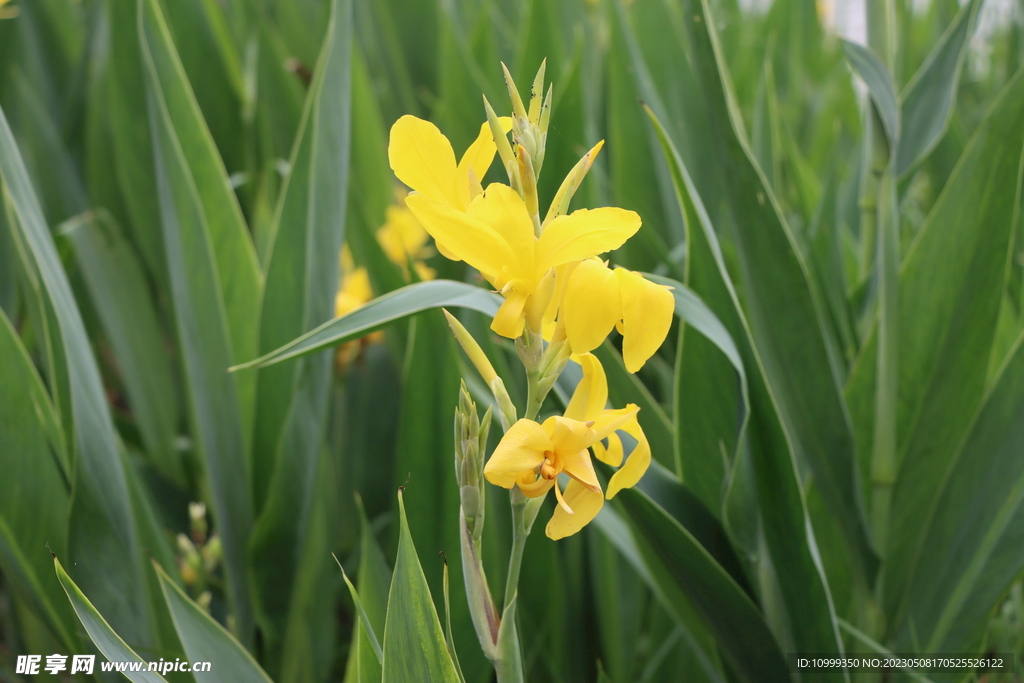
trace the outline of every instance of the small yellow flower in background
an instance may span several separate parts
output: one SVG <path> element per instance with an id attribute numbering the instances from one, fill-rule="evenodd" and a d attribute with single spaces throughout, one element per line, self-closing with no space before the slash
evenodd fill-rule
<path id="1" fill-rule="evenodd" d="M 593 450 L 596 457 L 619 469 L 609 482 L 607 498 L 612 498 L 620 489 L 636 485 L 650 464 L 650 447 L 636 419 L 639 408 L 631 403 L 621 410 L 605 409 L 608 394 L 606 376 L 596 357 L 586 354 L 578 357 L 585 375 L 578 386 L 564 415 L 550 417 L 542 424 L 526 419 L 519 420 L 508 430 L 484 467 L 484 476 L 493 484 L 508 489 L 517 487 L 529 498 L 541 497 L 553 488 L 559 504 L 546 528 L 547 537 L 557 540 L 576 533 L 599 513 L 605 498 L 593 467 L 589 451 Z M 617 430 L 625 431 L 636 439 L 637 443 L 623 466 L 624 449 Z M 567 474 L 569 481 L 563 493 L 557 481 L 558 474 Z M 605 438 L 609 443 L 607 448 L 601 443 Z"/>
<path id="2" fill-rule="evenodd" d="M 669 288 L 648 281 L 639 274 L 623 268 L 611 269 L 598 259 L 588 259 L 575 266 L 568 278 L 560 315 L 564 317 L 565 333 L 574 354 L 588 353 L 601 344 L 614 326 L 623 336 L 623 357 L 627 370 L 632 373 L 637 372 L 662 344 L 670 328 L 674 312 L 674 298 Z"/>
<path id="3" fill-rule="evenodd" d="M 15 6 L 4 7 L 9 3 L 10 0 L 0 0 L 0 20 L 5 19 L 10 19 L 18 16 L 19 12 L 19 8 Z"/>
<path id="4" fill-rule="evenodd" d="M 386 208 L 385 224 L 377 230 L 376 237 L 388 258 L 403 269 L 408 280 L 407 265 L 411 260 L 420 280 L 433 280 L 436 273 L 423 262 L 435 253 L 428 243 L 430 236 L 405 204 L 405 192 L 401 191 L 396 194 L 396 203 Z"/>

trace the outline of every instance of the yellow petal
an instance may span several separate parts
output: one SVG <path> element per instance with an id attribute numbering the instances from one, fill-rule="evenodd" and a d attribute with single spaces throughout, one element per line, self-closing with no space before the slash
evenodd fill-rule
<path id="1" fill-rule="evenodd" d="M 624 488 L 629 488 L 637 484 L 649 467 L 651 460 L 651 451 L 649 443 L 639 424 L 635 418 L 620 428 L 632 436 L 637 440 L 637 445 L 630 454 L 625 463 L 610 479 L 606 495 L 609 500 Z"/>
<path id="2" fill-rule="evenodd" d="M 641 219 L 635 212 L 613 207 L 607 207 L 590 210 L 580 209 L 569 215 L 556 218 L 545 227 L 538 244 L 538 266 L 543 270 L 570 262 L 583 260 L 618 248 L 641 227 Z"/>
<path id="3" fill-rule="evenodd" d="M 563 301 L 569 280 L 579 262 L 573 262 L 555 267 L 555 289 L 544 314 L 543 321 L 544 338 L 549 342 L 553 340 L 556 327 L 556 317 Z M 562 328 L 564 334 L 564 320 Z"/>
<path id="4" fill-rule="evenodd" d="M 582 366 L 583 377 L 577 386 L 564 413 L 565 417 L 586 422 L 597 418 L 605 408 L 608 400 L 608 391 L 606 375 L 598 359 L 589 352 L 572 358 Z"/>
<path id="5" fill-rule="evenodd" d="M 552 269 L 541 279 L 527 303 L 525 314 L 527 323 L 532 331 L 539 333 L 543 332 L 544 326 L 544 319 L 555 289 L 556 270 Z"/>
<path id="6" fill-rule="evenodd" d="M 512 290 L 506 294 L 505 300 L 500 307 L 492 322 L 490 327 L 495 333 L 510 339 L 516 339 L 522 334 L 525 323 L 524 309 L 528 298 L 528 293 Z"/>
<path id="7" fill-rule="evenodd" d="M 492 163 L 496 151 L 496 147 L 489 123 L 485 121 L 481 126 L 477 139 L 470 146 L 463 155 L 457 166 L 458 185 L 457 190 L 462 194 L 467 205 L 470 200 L 470 168 L 478 184 L 482 183 L 486 174 Z M 511 117 L 499 117 L 499 121 L 505 134 L 511 129 L 512 123 Z"/>
<path id="8" fill-rule="evenodd" d="M 553 448 L 560 458 L 572 457 L 591 446 L 598 438 L 593 430 L 585 423 L 560 416 L 551 416 L 543 423 L 543 427 L 550 438 Z"/>
<path id="9" fill-rule="evenodd" d="M 533 231 L 533 224 L 523 200 L 515 190 L 499 183 L 490 184 L 484 193 L 473 200 L 467 211 L 468 215 L 489 227 L 503 239 L 510 249 L 513 259 L 507 262 L 509 279 L 518 278 L 535 281 L 539 278 L 534 265 L 534 257 L 537 241 Z"/>
<path id="10" fill-rule="evenodd" d="M 457 176 L 454 152 L 449 141 L 434 124 L 410 115 L 404 115 L 392 126 L 388 150 L 389 162 L 397 178 L 412 189 L 427 197 L 453 205 L 464 210 L 465 205 L 456 189 Z"/>
<path id="11" fill-rule="evenodd" d="M 622 463 L 624 455 L 623 445 L 619 436 L 613 432 L 607 436 L 609 444 L 606 449 L 600 442 L 595 443 L 592 447 L 597 458 L 601 461 L 613 467 L 619 467 Z"/>
<path id="12" fill-rule="evenodd" d="M 562 496 L 566 504 L 573 510 L 573 514 L 569 514 L 561 507 L 556 507 L 553 515 L 546 528 L 546 535 L 554 541 L 574 534 L 595 518 L 603 505 L 604 499 L 603 495 L 594 491 L 571 478 Z"/>
<path id="13" fill-rule="evenodd" d="M 674 298 L 668 288 L 648 281 L 640 275 L 618 267 L 615 272 L 620 284 L 623 325 L 623 357 L 627 370 L 631 373 L 637 372 L 650 357 L 654 354 L 665 340 L 672 322 L 674 311 Z"/>
<path id="14" fill-rule="evenodd" d="M 560 314 L 564 319 L 566 335 L 573 353 L 580 354 L 591 351 L 602 343 L 622 315 L 619 285 L 613 273 L 598 260 L 589 259 L 579 263 L 569 279 Z"/>
<path id="15" fill-rule="evenodd" d="M 607 437 L 615 431 L 621 429 L 626 430 L 626 426 L 631 422 L 635 422 L 635 416 L 640 409 L 634 404 L 628 404 L 625 408 L 614 410 L 605 410 L 597 419 L 592 426 L 598 440 Z"/>
<path id="16" fill-rule="evenodd" d="M 582 450 L 577 453 L 570 456 L 562 458 L 563 472 L 568 475 L 573 479 L 583 484 L 589 488 L 597 492 L 601 492 L 601 487 L 592 463 L 588 450 Z"/>
<path id="17" fill-rule="evenodd" d="M 495 274 L 517 260 L 508 243 L 491 228 L 449 205 L 420 194 L 411 194 L 406 200 L 407 205 L 422 225 L 437 241 L 440 251 L 450 253 L 486 274 Z"/>
<path id="18" fill-rule="evenodd" d="M 537 422 L 520 418 L 505 434 L 484 467 L 484 475 L 488 481 L 495 485 L 510 489 L 516 484 L 518 478 L 540 465 L 544 459 L 544 452 L 554 450 L 548 434 Z"/>

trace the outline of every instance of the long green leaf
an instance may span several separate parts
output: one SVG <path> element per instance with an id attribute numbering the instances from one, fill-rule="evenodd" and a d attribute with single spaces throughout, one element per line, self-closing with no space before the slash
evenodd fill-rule
<path id="1" fill-rule="evenodd" d="M 145 645 L 151 637 L 144 594 L 141 560 L 125 475 L 118 453 L 117 443 L 103 386 L 79 310 L 5 116 L 0 109 L 0 174 L 13 219 L 12 232 L 25 272 L 33 285 L 42 312 L 37 317 L 48 342 L 42 352 L 46 355 L 50 387 L 63 426 L 75 477 L 75 495 L 72 505 L 68 538 L 70 555 L 79 564 L 81 580 L 117 627 Z"/>
<path id="2" fill-rule="evenodd" d="M 256 305 L 260 283 L 251 244 L 218 157 L 189 90 L 156 1 L 145 0 L 139 4 L 140 39 L 145 70 L 159 204 L 179 342 L 186 376 L 192 428 L 209 480 L 217 528 L 224 545 L 228 595 L 242 642 L 251 642 L 253 625 L 245 546 L 253 523 L 245 418 L 252 400 L 252 377 L 237 377 L 225 371 L 237 356 L 254 352 Z"/>
<path id="3" fill-rule="evenodd" d="M 256 352 L 259 309 L 262 280 L 253 244 L 223 163 L 202 115 L 175 48 L 158 2 L 154 0 L 143 0 L 139 5 L 139 36 L 147 92 L 159 101 L 162 118 L 150 114 L 151 127 L 159 122 L 177 141 L 182 159 L 183 172 L 194 186 L 195 201 L 206 223 L 207 240 L 212 251 L 219 294 L 233 358 L 248 358 Z M 255 377 L 237 379 L 246 443 L 250 440 L 255 387 Z"/>
<path id="4" fill-rule="evenodd" d="M 339 257 L 344 234 L 348 177 L 351 28 L 351 1 L 332 2 L 332 13 L 290 165 L 291 169 L 278 205 L 261 316 L 260 349 L 267 353 L 332 318 L 339 277 Z M 295 575 L 304 541 L 314 476 L 323 443 L 333 355 L 325 351 L 296 363 L 263 368 L 259 374 L 253 461 L 255 501 L 265 501 L 250 542 L 262 628 L 270 650 L 279 647 L 295 583 Z"/>
<path id="5" fill-rule="evenodd" d="M 345 683 L 378 683 L 381 679 L 382 665 L 378 634 L 383 634 L 388 604 L 388 596 L 392 575 L 366 517 L 365 512 L 360 502 L 359 506 L 360 528 L 360 558 L 357 578 L 361 617 L 364 613 L 371 628 L 367 629 L 362 618 L 354 629 L 348 664 L 346 670 Z"/>
<path id="6" fill-rule="evenodd" d="M 752 343 L 783 429 L 798 462 L 809 467 L 843 529 L 854 556 L 868 575 L 873 573 L 876 562 L 867 534 L 857 477 L 853 436 L 834 359 L 826 339 L 817 302 L 810 287 L 806 266 L 792 233 L 749 150 L 732 91 L 713 16 L 706 0 L 687 0 L 683 3 L 682 22 L 697 80 L 707 111 L 717 170 L 729 213 L 723 232 L 729 236 L 737 258 L 737 272 Z M 753 374 L 752 361 L 744 358 L 747 372 Z M 731 329 L 734 339 L 739 331 Z"/>
<path id="7" fill-rule="evenodd" d="M 112 628 L 102 615 L 66 573 L 58 559 L 54 556 L 53 561 L 57 577 L 87 633 L 100 652 L 111 662 L 143 662 L 142 658 L 137 655 Z M 145 671 L 133 672 L 125 670 L 124 675 L 134 683 L 162 683 L 166 680 L 157 673 Z"/>
<path id="8" fill-rule="evenodd" d="M 72 648 L 75 642 L 71 615 L 62 599 L 55 603 L 53 597 L 57 585 L 51 575 L 47 544 L 53 552 L 63 554 L 67 545 L 67 516 L 70 505 L 70 492 L 67 478 L 70 474 L 60 425 L 44 385 L 32 364 L 29 356 L 5 314 L 0 310 L 0 470 L 5 474 L 0 480 L 0 567 L 19 595 L 30 602 L 64 647 Z"/>
<path id="9" fill-rule="evenodd" d="M 1020 337 L 972 422 L 971 428 L 956 448 L 955 459 L 946 470 L 915 568 L 908 578 L 905 609 L 895 631 L 896 649 L 920 643 L 921 651 L 978 651 L 987 615 L 1024 568 L 1024 460 L 1019 456 L 1024 437 L 1024 336 Z"/>
<path id="10" fill-rule="evenodd" d="M 901 135 L 901 114 L 891 74 L 879 58 L 866 47 L 844 39 L 841 44 L 848 60 L 855 72 L 864 82 L 875 104 L 891 147 L 895 147 Z"/>
<path id="11" fill-rule="evenodd" d="M 988 364 L 999 312 L 1020 184 L 1020 169 L 1024 132 L 1017 123 L 1024 115 L 1024 76 L 1018 74 L 1004 89 L 969 144 L 902 263 L 899 274 L 899 399 L 896 405 L 898 479 L 894 487 L 884 581 L 887 613 L 894 613 L 932 516 L 936 494 L 984 391 Z M 872 450 L 877 334 L 871 333 L 848 380 L 847 394 L 863 462 Z"/>
<path id="12" fill-rule="evenodd" d="M 193 673 L 197 681 L 212 680 L 229 680 L 235 683 L 272 683 L 270 679 L 239 641 L 189 598 L 184 592 L 158 565 L 154 564 L 154 570 L 158 575 L 164 596 L 186 655 L 191 661 L 211 662 L 211 671 L 207 673 Z"/>
<path id="13" fill-rule="evenodd" d="M 434 280 L 410 285 L 375 299 L 362 307 L 324 324 L 260 358 L 235 366 L 232 370 L 266 366 L 315 352 L 325 348 L 363 337 L 394 322 L 433 308 L 446 307 L 465 307 L 493 316 L 500 305 L 500 298 L 490 292 L 468 284 L 445 280 Z"/>
<path id="14" fill-rule="evenodd" d="M 758 608 L 689 531 L 642 492 L 629 488 L 618 494 L 646 565 L 667 597 L 679 591 L 687 597 L 717 638 L 721 651 L 732 667 L 745 681 L 774 681 L 789 680 L 784 656 Z"/>
<path id="15" fill-rule="evenodd" d="M 897 150 L 894 169 L 897 176 L 903 176 L 931 151 L 945 132 L 953 110 L 954 100 L 961 70 L 982 2 L 978 0 L 971 0 L 962 6 L 956 17 L 929 54 L 925 62 L 907 85 L 900 98 L 903 130 Z"/>
<path id="16" fill-rule="evenodd" d="M 185 477 L 181 455 L 175 445 L 180 417 L 177 388 L 165 347 L 164 336 L 144 272 L 134 252 L 106 212 L 98 212 L 66 225 L 64 232 L 74 244 L 76 260 L 87 283 L 92 300 L 113 349 L 133 414 L 138 424 L 150 462 L 172 481 L 184 486 Z"/>
<path id="17" fill-rule="evenodd" d="M 738 299 L 729 279 L 714 230 L 678 153 L 655 117 L 654 119 L 676 186 L 677 196 L 684 215 L 698 217 L 697 224 L 687 224 L 689 257 L 693 265 L 700 263 L 703 281 L 691 281 L 691 287 L 707 301 L 721 302 L 722 308 L 715 313 L 739 343 L 750 386 L 751 414 L 746 428 L 748 432 L 749 470 L 741 477 L 741 467 L 746 461 L 738 458 L 732 465 L 731 478 L 732 494 L 741 491 L 734 483 L 746 476 L 752 477 L 746 510 L 742 522 L 749 530 L 761 525 L 771 558 L 760 557 L 758 562 L 772 563 L 786 608 L 795 645 L 803 651 L 842 652 L 830 593 L 821 565 L 797 475 L 794 447 L 783 424 L 781 406 L 766 380 L 767 372 L 740 308 Z M 730 520 L 733 541 L 743 546 L 751 545 L 736 535 L 737 531 Z M 842 681 L 845 675 L 837 671 L 830 675 Z M 751 517 L 760 514 L 760 522 Z"/>
<path id="18" fill-rule="evenodd" d="M 444 635 L 409 529 L 402 492 L 398 494 L 400 523 L 399 548 L 389 596 L 387 618 L 384 631 L 382 683 L 407 683 L 411 681 L 430 681 L 434 683 L 458 683 L 459 678 L 448 651 Z M 430 494 L 425 488 L 420 495 Z"/>

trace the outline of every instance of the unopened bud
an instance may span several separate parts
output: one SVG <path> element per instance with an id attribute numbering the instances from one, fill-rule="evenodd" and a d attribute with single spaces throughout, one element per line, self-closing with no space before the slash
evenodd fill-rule
<path id="1" fill-rule="evenodd" d="M 206 541 L 208 530 L 208 523 L 206 517 L 206 507 L 204 503 L 200 502 L 190 502 L 188 505 L 188 510 L 190 521 L 190 530 L 193 541 L 198 544 L 202 544 Z"/>
<path id="2" fill-rule="evenodd" d="M 485 382 L 489 384 L 498 376 L 486 355 L 473 337 L 457 318 L 444 309 L 442 309 L 449 325 L 455 337 Z"/>
<path id="3" fill-rule="evenodd" d="M 483 427 L 478 417 L 477 409 L 463 381 L 460 388 L 459 404 L 455 416 L 455 470 L 464 517 L 471 534 L 474 538 L 479 538 L 483 529 L 485 506 L 485 493 L 483 475 L 484 455 L 491 414 L 489 408 L 484 417 L 486 422 Z"/>
<path id="4" fill-rule="evenodd" d="M 210 539 L 203 547 L 201 552 L 203 560 L 203 564 L 208 574 L 214 571 L 223 559 L 223 549 L 221 540 L 219 536 L 213 535 Z"/>

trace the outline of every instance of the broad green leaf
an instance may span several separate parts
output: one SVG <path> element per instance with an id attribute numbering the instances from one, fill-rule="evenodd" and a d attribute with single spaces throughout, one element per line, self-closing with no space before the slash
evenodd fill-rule
<path id="1" fill-rule="evenodd" d="M 409 512 L 409 528 L 423 550 L 424 575 L 439 611 L 443 606 L 443 564 L 438 551 L 454 558 L 461 547 L 459 517 L 461 497 L 451 464 L 455 446 L 452 425 L 460 384 L 461 369 L 453 336 L 440 311 L 429 311 L 414 318 L 411 324 L 402 373 L 401 398 L 395 471 L 396 483 L 409 482 L 409 497 L 402 502 Z M 460 590 L 451 596 L 451 619 L 457 642 L 477 642 L 465 591 Z M 463 648 L 461 665 L 471 681 L 489 667 L 479 647 Z M 451 564 L 452 583 L 463 587 L 462 566 L 460 562 Z M 400 574 L 396 562 L 395 577 Z M 389 604 L 389 616 L 394 608 Z"/>
<path id="2" fill-rule="evenodd" d="M 283 630 L 284 640 L 280 658 L 280 673 L 274 678 L 281 683 L 319 683 L 327 679 L 336 666 L 339 629 L 336 600 L 325 599 L 325 595 L 336 596 L 340 588 L 336 568 L 328 558 L 339 537 L 337 520 L 343 515 L 338 502 L 337 480 L 326 448 L 322 448 L 311 496 L 310 508 L 303 540 L 297 560 L 291 603 Z M 266 652 L 260 659 L 265 669 L 276 665 Z"/>
<path id="3" fill-rule="evenodd" d="M 842 43 L 844 52 L 853 70 L 864 82 L 876 106 L 891 148 L 895 148 L 900 140 L 901 130 L 900 109 L 891 75 L 878 56 L 865 47 L 844 39 Z"/>
<path id="4" fill-rule="evenodd" d="M 31 605 L 64 647 L 74 649 L 75 642 L 72 618 L 63 600 L 54 603 L 55 590 L 59 591 L 52 575 L 47 547 L 54 553 L 64 555 L 67 545 L 67 516 L 70 506 L 70 494 L 67 478 L 70 473 L 61 428 L 48 394 L 25 349 L 5 314 L 0 310 L 0 470 L 5 474 L 0 480 L 0 569 L 17 593 Z"/>
<path id="5" fill-rule="evenodd" d="M 895 648 L 917 646 L 923 651 L 979 651 L 986 618 L 1024 568 L 1024 461 L 1020 456 L 1020 446 L 1024 441 L 1024 336 L 1020 337 L 972 421 L 969 431 L 957 446 L 954 458 L 946 470 L 912 574 L 908 578 L 905 607 L 895 628 Z"/>
<path id="6" fill-rule="evenodd" d="M 884 578 L 886 611 L 893 614 L 903 593 L 934 509 L 937 492 L 985 389 L 986 375 L 997 322 L 1021 182 L 1020 169 L 1024 132 L 1017 123 L 1024 115 L 1024 76 L 1018 74 L 1004 89 L 969 144 L 902 263 L 899 273 L 899 398 L 896 408 L 898 478 L 894 489 Z M 869 336 L 848 381 L 847 394 L 863 464 L 872 448 L 877 334 Z"/>
<path id="7" fill-rule="evenodd" d="M 696 445 L 697 434 L 690 433 L 689 424 L 704 422 L 696 413 L 704 413 L 709 394 L 725 395 L 725 403 L 721 408 L 726 413 L 725 420 L 729 444 L 733 444 L 737 430 L 735 396 L 728 389 L 728 376 L 706 373 L 720 364 L 719 353 L 707 358 L 710 344 L 727 358 L 739 378 L 744 417 L 749 409 L 747 381 L 739 351 L 727 329 L 696 293 L 681 283 L 664 277 L 646 275 L 652 281 L 671 287 L 675 302 L 675 313 L 686 324 L 680 335 L 680 350 L 677 354 L 675 383 L 676 397 L 674 421 L 676 472 L 689 479 L 693 479 L 705 504 L 710 504 L 715 515 L 719 516 L 721 485 L 733 447 L 711 435 L 709 444 Z M 726 391 L 716 391 L 714 387 L 707 387 L 707 392 L 693 392 L 689 385 L 698 373 L 711 384 L 726 384 Z M 689 358 L 699 358 L 702 362 L 698 365 L 684 362 L 688 357 L 683 353 L 687 344 L 696 348 L 689 351 Z M 685 334 L 690 327 L 701 334 L 701 338 Z M 698 434 L 712 425 L 697 426 Z M 687 215 L 687 222 L 697 219 L 695 215 Z M 693 462 L 693 467 L 683 466 L 686 460 Z M 707 462 L 708 453 L 712 455 L 711 462 Z"/>
<path id="8" fill-rule="evenodd" d="M 373 292 L 379 296 L 401 288 L 405 283 L 400 269 L 390 261 L 376 237 L 377 230 L 385 224 L 387 208 L 395 203 L 394 180 L 387 157 L 388 135 L 374 91 L 362 49 L 358 44 L 353 50 L 351 166 L 346 241 L 352 251 L 355 262 L 366 268 Z"/>
<path id="9" fill-rule="evenodd" d="M 387 618 L 384 631 L 382 683 L 407 683 L 411 681 L 428 681 L 439 683 L 458 683 L 459 678 L 448 652 L 443 632 L 409 529 L 401 490 L 398 495 L 400 523 L 399 548 L 388 601 Z M 423 486 L 419 495 L 428 495 L 432 492 Z"/>
<path id="10" fill-rule="evenodd" d="M 206 124 L 229 173 L 244 171 L 244 148 L 247 122 L 243 121 L 243 84 L 239 51 L 233 43 L 225 25 L 223 3 L 201 0 L 190 2 L 164 2 L 162 6 L 176 52 L 180 57 L 184 72 Z"/>
<path id="11" fill-rule="evenodd" d="M 128 400 L 142 436 L 149 462 L 172 481 L 184 486 L 185 480 L 182 458 L 175 445 L 180 417 L 177 387 L 165 346 L 164 336 L 143 269 L 134 251 L 105 211 L 80 217 L 66 225 L 64 231 L 75 246 L 75 257 L 88 287 L 92 300 L 114 352 L 117 367 L 128 394 Z"/>
<path id="12" fill-rule="evenodd" d="M 360 622 L 354 627 L 345 679 L 345 683 L 380 683 L 382 670 L 382 651 L 379 644 L 379 634 L 383 635 L 388 602 L 388 596 L 392 575 L 367 519 L 361 502 L 357 500 L 360 520 L 359 564 L 357 579 L 358 586 Z M 369 629 L 364 625 L 369 622 Z"/>
<path id="13" fill-rule="evenodd" d="M 312 353 L 325 348 L 363 337 L 396 321 L 430 309 L 442 307 L 465 307 L 493 316 L 500 305 L 500 297 L 473 285 L 445 280 L 435 280 L 413 284 L 377 298 L 362 307 L 322 325 L 264 356 L 237 366 L 233 370 L 265 366 Z"/>
<path id="14" fill-rule="evenodd" d="M 684 217 L 697 217 L 696 224 L 687 223 L 689 257 L 691 270 L 699 264 L 702 281 L 691 280 L 690 287 L 705 300 L 722 306 L 716 314 L 739 345 L 749 384 L 751 412 L 745 427 L 749 460 L 737 457 L 730 470 L 729 493 L 739 495 L 745 518 L 728 524 L 734 542 L 742 546 L 749 545 L 737 536 L 736 522 L 745 525 L 748 530 L 761 526 L 771 556 L 758 558 L 758 563 L 772 563 L 787 614 L 794 644 L 805 652 L 842 652 L 829 589 L 821 565 L 797 474 L 794 444 L 783 424 L 781 404 L 767 382 L 768 374 L 727 273 L 715 232 L 678 153 L 655 118 L 667 160 L 672 168 L 677 195 Z M 750 478 L 750 492 L 735 484 L 746 482 Z M 846 679 L 842 672 L 832 672 L 836 680 Z M 783 628 L 776 617 L 774 627 Z M 760 521 L 752 517 L 759 513 Z"/>
<path id="15" fill-rule="evenodd" d="M 192 673 L 197 682 L 230 680 L 234 683 L 272 683 L 270 679 L 251 655 L 234 636 L 191 600 L 184 592 L 157 564 L 153 568 L 158 574 L 163 593 L 186 656 L 192 661 L 211 662 L 211 672 Z"/>
<path id="16" fill-rule="evenodd" d="M 351 64 L 351 1 L 333 2 L 327 32 L 290 163 L 291 170 L 282 191 L 274 225 L 260 324 L 260 348 L 265 354 L 332 318 L 339 279 L 339 260 L 345 224 L 349 153 L 349 107 Z M 315 474 L 323 444 L 333 358 L 329 350 L 291 364 L 268 367 L 259 371 L 253 458 L 255 502 L 264 501 L 250 541 L 262 631 L 270 651 L 280 646 L 304 538 Z"/>
<path id="17" fill-rule="evenodd" d="M 34 318 L 45 338 L 41 354 L 45 354 L 49 385 L 64 433 L 73 468 L 75 495 L 69 517 L 68 552 L 79 566 L 80 579 L 116 626 L 144 645 L 150 641 L 141 559 L 127 486 L 104 389 L 80 313 L 33 188 L 7 122 L 0 109 L 0 171 L 14 239 L 27 281 L 32 283 L 40 313 Z"/>
<path id="18" fill-rule="evenodd" d="M 169 282 L 162 235 L 154 169 L 153 151 L 146 111 L 145 65 L 141 63 L 138 24 L 138 0 L 107 0 L 110 36 L 110 46 L 107 107 L 115 162 L 113 171 L 118 181 L 128 217 L 127 229 L 149 272 L 160 287 L 169 287 Z"/>
<path id="19" fill-rule="evenodd" d="M 974 32 L 975 21 L 982 1 L 972 0 L 962 7 L 954 20 L 933 48 L 925 62 L 907 85 L 900 97 L 901 103 L 902 134 L 896 151 L 895 172 L 897 177 L 904 175 L 928 154 L 945 132 L 952 114 L 960 74 L 970 39 Z"/>
<path id="20" fill-rule="evenodd" d="M 66 573 L 58 559 L 54 556 L 53 561 L 57 577 L 87 633 L 100 652 L 111 662 L 140 662 L 144 661 L 125 643 L 85 595 Z M 135 672 L 125 671 L 123 675 L 135 683 L 160 683 L 166 681 L 158 673 L 145 671 Z M 95 668 L 99 670 L 98 663 Z"/>
<path id="21" fill-rule="evenodd" d="M 876 562 L 867 536 L 856 475 L 854 442 L 839 380 L 823 328 L 818 304 L 810 288 L 806 265 L 790 229 L 750 153 L 732 92 L 714 21 L 706 0 L 686 0 L 682 11 L 697 80 L 711 121 L 717 169 L 731 218 L 724 227 L 735 250 L 744 313 L 749 323 L 751 344 L 779 419 L 780 427 L 799 464 L 808 466 L 842 525 L 848 541 L 867 575 L 872 573 Z M 754 374 L 754 361 L 744 356 L 747 374 Z M 781 457 L 776 465 L 788 468 Z M 752 395 L 756 378 L 750 378 Z M 740 331 L 731 329 L 734 339 Z"/>
<path id="22" fill-rule="evenodd" d="M 139 4 L 140 40 L 144 63 L 160 212 L 180 351 L 184 367 L 193 435 L 209 481 L 214 515 L 224 548 L 228 596 L 242 642 L 251 642 L 253 628 L 246 545 L 253 524 L 246 427 L 254 377 L 238 377 L 225 371 L 241 353 L 245 357 L 255 350 L 256 305 L 261 281 L 251 244 L 235 200 L 176 57 L 156 0 L 145 0 Z"/>
<path id="23" fill-rule="evenodd" d="M 683 593 L 717 638 L 722 653 L 733 669 L 745 681 L 780 681 L 789 679 L 785 658 L 758 607 L 687 530 L 641 491 L 626 488 L 617 496 L 630 524 L 645 564 L 670 601 L 674 593 Z"/>
<path id="24" fill-rule="evenodd" d="M 158 123 L 175 139 L 180 151 L 183 181 L 191 183 L 194 188 L 196 210 L 205 220 L 219 294 L 232 354 L 235 359 L 251 357 L 256 351 L 262 278 L 251 239 L 225 169 L 186 76 L 158 2 L 154 0 L 144 0 L 139 3 L 139 35 L 147 94 L 157 100 L 162 118 L 150 113 L 151 128 Z M 246 445 L 251 438 L 252 413 L 254 405 L 255 377 L 238 378 L 238 391 Z"/>

